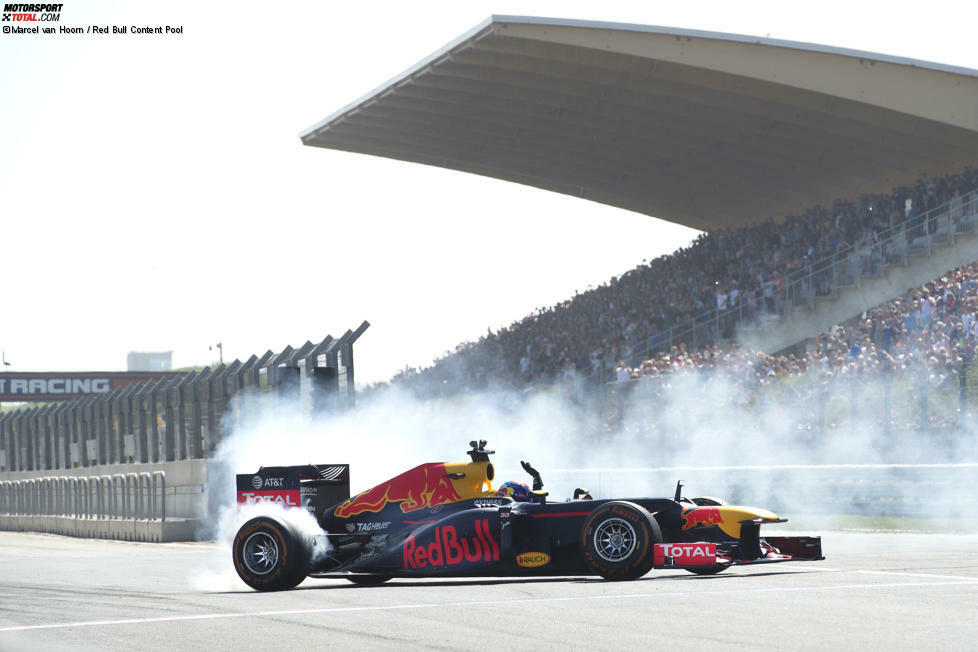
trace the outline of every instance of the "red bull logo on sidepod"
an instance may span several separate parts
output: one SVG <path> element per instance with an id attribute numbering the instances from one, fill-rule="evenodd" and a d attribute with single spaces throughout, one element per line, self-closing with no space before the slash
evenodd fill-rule
<path id="1" fill-rule="evenodd" d="M 436 526 L 430 543 L 417 543 L 414 536 L 410 536 L 403 544 L 403 568 L 408 569 L 416 569 L 428 566 L 452 566 L 466 562 L 473 563 L 483 561 L 488 562 L 499 561 L 499 545 L 490 531 L 488 519 L 477 519 L 475 523 L 475 535 L 471 537 L 459 536 L 455 525 Z"/>
<path id="2" fill-rule="evenodd" d="M 724 521 L 718 507 L 701 507 L 687 510 L 682 513 L 682 517 L 685 522 L 682 528 L 684 531 L 692 528 L 698 525 L 706 526 L 719 525 Z"/>
<path id="3" fill-rule="evenodd" d="M 418 466 L 347 500 L 334 511 L 335 516 L 344 518 L 367 512 L 379 512 L 391 502 L 400 502 L 401 512 L 407 512 L 461 500 L 460 495 L 446 474 L 445 463 L 430 463 Z"/>

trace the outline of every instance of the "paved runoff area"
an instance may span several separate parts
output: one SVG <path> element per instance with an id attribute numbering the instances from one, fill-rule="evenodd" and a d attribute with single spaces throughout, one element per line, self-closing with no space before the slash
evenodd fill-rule
<path id="1" fill-rule="evenodd" d="M 264 649 L 270 646 L 298 649 L 308 646 L 355 649 L 542 649 L 655 648 L 659 649 L 950 650 L 973 649 L 978 636 L 978 535 L 875 533 L 822 533 L 826 561 L 736 568 L 714 577 L 697 577 L 682 571 L 653 571 L 639 581 L 615 583 L 585 577 L 531 580 L 396 580 L 378 587 L 358 587 L 341 580 L 307 580 L 294 591 L 261 594 L 250 590 L 235 576 L 227 548 L 209 543 L 169 544 L 125 543 L 17 533 L 0 533 L 0 650 Z"/>

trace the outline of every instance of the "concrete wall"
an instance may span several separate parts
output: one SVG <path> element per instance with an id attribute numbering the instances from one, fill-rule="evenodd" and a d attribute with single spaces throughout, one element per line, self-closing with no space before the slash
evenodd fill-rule
<path id="1" fill-rule="evenodd" d="M 162 471 L 166 474 L 166 508 L 167 518 L 199 519 L 206 515 L 204 496 L 206 483 L 206 460 L 201 459 L 151 464 L 112 464 L 89 467 L 79 473 L 82 469 L 51 471 L 36 471 L 0 473 L 0 481 L 28 479 L 46 477 L 93 477 L 108 475 Z"/>
<path id="2" fill-rule="evenodd" d="M 87 538 L 97 538 L 130 541 L 155 542 L 192 541 L 201 521 L 194 519 L 175 519 L 164 521 L 131 520 L 125 519 L 83 519 L 60 516 L 16 516 L 0 515 L 0 531 L 16 531 L 57 534 Z"/>
<path id="3" fill-rule="evenodd" d="M 22 515 L 0 514 L 0 530 L 45 532 L 71 536 L 104 538 L 137 541 L 180 541 L 193 540 L 197 530 L 207 515 L 206 488 L 206 460 L 195 459 L 153 464 L 109 464 L 80 469 L 14 472 L 0 473 L 0 481 L 22 480 L 49 477 L 87 477 L 110 476 L 119 474 L 164 472 L 166 477 L 165 495 L 165 519 L 105 518 L 56 515 Z"/>

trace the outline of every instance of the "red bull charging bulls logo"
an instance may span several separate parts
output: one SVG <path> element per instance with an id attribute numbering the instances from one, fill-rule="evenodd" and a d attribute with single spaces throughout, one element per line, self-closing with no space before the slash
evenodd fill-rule
<path id="1" fill-rule="evenodd" d="M 685 522 L 682 528 L 684 530 L 688 530 L 698 525 L 705 526 L 720 525 L 723 521 L 719 507 L 700 507 L 687 510 L 682 513 L 682 517 Z"/>
<path id="2" fill-rule="evenodd" d="M 461 496 L 455 488 L 450 478 L 446 477 L 446 469 L 444 463 L 432 463 L 421 465 L 393 478 L 351 498 L 335 509 L 334 516 L 345 518 L 367 512 L 379 512 L 391 502 L 400 502 L 402 513 L 461 500 Z"/>
<path id="3" fill-rule="evenodd" d="M 470 563 L 499 561 L 499 545 L 490 532 L 488 519 L 477 519 L 475 523 L 475 535 L 471 537 L 459 536 L 456 526 L 448 525 L 436 527 L 430 543 L 422 544 L 417 543 L 414 536 L 409 537 L 402 546 L 403 556 L 403 568 L 408 569 L 417 569 L 429 566 L 453 566 L 466 562 Z"/>

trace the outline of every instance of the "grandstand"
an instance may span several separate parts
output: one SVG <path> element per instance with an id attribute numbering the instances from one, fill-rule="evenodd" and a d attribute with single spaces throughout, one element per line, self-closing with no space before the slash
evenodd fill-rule
<path id="1" fill-rule="evenodd" d="M 301 133 L 303 144 L 411 161 L 499 178 L 617 206 L 706 231 L 690 246 L 473 343 L 466 343 L 420 376 L 426 384 L 474 387 L 501 381 L 516 387 L 585 373 L 599 379 L 628 377 L 647 359 L 692 355 L 692 351 L 738 340 L 767 355 L 802 347 L 830 328 L 978 258 L 978 238 L 973 233 L 978 154 L 978 116 L 973 109 L 978 90 L 978 71 L 874 53 L 745 36 L 646 26 L 496 15 L 381 86 Z"/>

